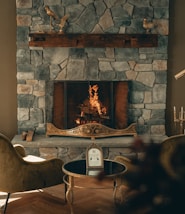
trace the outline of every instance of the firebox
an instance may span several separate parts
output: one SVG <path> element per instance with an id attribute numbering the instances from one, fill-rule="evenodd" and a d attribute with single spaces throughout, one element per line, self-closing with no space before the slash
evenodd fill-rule
<path id="1" fill-rule="evenodd" d="M 84 124 L 95 123 L 99 123 L 108 127 L 116 129 L 122 129 L 128 126 L 127 121 L 128 97 L 129 89 L 128 85 L 128 81 L 57 81 L 54 83 L 53 106 L 53 123 L 57 128 L 62 129 L 70 129 L 78 126 Z"/>

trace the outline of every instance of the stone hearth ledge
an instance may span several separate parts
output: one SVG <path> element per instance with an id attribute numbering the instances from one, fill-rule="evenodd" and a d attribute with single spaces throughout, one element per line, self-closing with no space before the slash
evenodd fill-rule
<path id="1" fill-rule="evenodd" d="M 103 149 L 104 159 L 114 159 L 118 155 L 122 155 L 129 158 L 138 156 L 139 154 L 133 151 L 130 147 L 134 140 L 134 136 L 109 137 L 107 138 L 97 138 L 92 140 L 89 138 L 72 137 L 52 136 L 48 137 L 45 135 L 34 135 L 33 141 L 29 142 L 23 141 L 21 135 L 16 135 L 12 140 L 12 144 L 20 144 L 24 146 L 27 154 L 31 155 L 35 155 L 46 159 L 57 158 L 61 158 L 65 162 L 67 162 L 78 159 L 84 159 L 86 156 L 86 150 L 90 145 L 91 143 L 95 143 Z M 149 139 L 152 138 L 155 142 L 160 143 L 164 138 L 164 136 L 157 136 L 151 137 L 152 136 L 145 138 L 146 142 L 150 142 Z"/>
<path id="2" fill-rule="evenodd" d="M 44 135 L 34 135 L 33 139 L 34 140 L 30 142 L 24 141 L 21 139 L 21 135 L 15 135 L 13 139 L 12 140 L 12 144 L 20 144 L 26 147 L 33 147 L 37 148 L 44 147 L 87 147 L 93 142 L 102 147 L 114 147 L 112 148 L 119 147 L 125 147 L 125 148 L 130 146 L 134 139 L 134 137 L 132 136 L 115 137 L 101 138 L 97 138 L 93 140 L 92 140 L 89 138 L 72 137 L 52 136 L 48 137 Z"/>

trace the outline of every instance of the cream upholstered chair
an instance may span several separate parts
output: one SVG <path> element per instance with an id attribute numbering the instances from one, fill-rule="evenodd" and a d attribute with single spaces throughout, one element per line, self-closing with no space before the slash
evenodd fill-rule
<path id="1" fill-rule="evenodd" d="M 35 156 L 26 156 L 24 149 L 21 145 L 15 145 L 13 146 L 8 138 L 2 134 L 0 134 L 0 192 L 7 192 L 7 198 L 4 206 L 3 213 L 5 213 L 7 206 L 9 197 L 11 193 L 27 191 L 39 189 L 56 185 L 63 183 L 63 174 L 62 169 L 63 161 L 56 158 L 48 160 L 43 159 Z"/>

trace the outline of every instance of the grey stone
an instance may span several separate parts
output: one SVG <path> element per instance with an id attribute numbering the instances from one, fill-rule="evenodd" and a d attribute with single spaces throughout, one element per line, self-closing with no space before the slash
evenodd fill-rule
<path id="1" fill-rule="evenodd" d="M 69 48 L 46 48 L 48 49 L 44 49 L 43 54 L 44 62 L 48 63 L 49 61 L 52 64 L 59 64 L 65 60 L 65 59 L 69 57 Z"/>
<path id="2" fill-rule="evenodd" d="M 92 80 L 90 79 L 94 80 L 98 80 L 99 69 L 98 68 L 98 60 L 95 58 L 91 58 L 87 61 L 86 68 L 86 79 L 89 80 L 89 79 Z"/>
<path id="3" fill-rule="evenodd" d="M 30 64 L 25 63 L 23 64 L 17 64 L 17 72 L 34 72 L 35 68 L 35 66 Z"/>
<path id="4" fill-rule="evenodd" d="M 30 120 L 34 123 L 43 123 L 44 118 L 43 117 L 43 111 L 41 109 L 37 108 L 31 108 L 30 111 Z"/>
<path id="5" fill-rule="evenodd" d="M 111 8 L 111 11 L 113 19 L 116 18 L 122 19 L 130 17 L 130 16 L 126 10 L 120 5 L 119 6 L 115 6 Z"/>
<path id="6" fill-rule="evenodd" d="M 23 43 L 27 43 L 29 31 L 29 27 L 25 26 L 27 27 L 21 27 L 23 26 L 19 27 L 21 26 L 17 26 L 17 42 L 20 43 L 18 42 Z"/>
<path id="7" fill-rule="evenodd" d="M 50 75 L 49 66 L 45 64 L 39 66 L 37 66 L 35 72 L 35 78 L 41 80 L 49 80 L 50 79 Z"/>
<path id="8" fill-rule="evenodd" d="M 79 3 L 85 6 L 87 6 L 89 4 L 94 2 L 94 0 L 79 0 Z"/>
<path id="9" fill-rule="evenodd" d="M 113 7 L 111 10 L 114 22 L 115 27 L 128 26 L 130 25 L 131 21 L 131 17 L 129 13 L 121 6 L 115 6 L 117 7 Z"/>
<path id="10" fill-rule="evenodd" d="M 116 5 L 121 5 L 125 4 L 126 0 L 106 0 L 105 3 L 106 4 L 108 8 L 110 8 Z"/>
<path id="11" fill-rule="evenodd" d="M 73 32 L 78 33 L 86 33 L 84 29 L 80 27 L 77 23 L 71 23 L 69 27 L 67 29 L 66 33 L 75 33 Z"/>
<path id="12" fill-rule="evenodd" d="M 35 97 L 32 95 L 21 95 L 23 94 L 17 96 L 18 107 L 21 108 L 29 108 L 33 106 L 34 100 Z"/>
<path id="13" fill-rule="evenodd" d="M 98 21 L 96 12 L 94 7 L 93 4 L 90 4 L 84 11 L 79 18 L 77 22 L 77 23 L 84 31 L 88 33 L 89 32 L 91 32 L 94 27 L 97 23 Z"/>
<path id="14" fill-rule="evenodd" d="M 142 135 L 146 135 L 146 134 L 150 135 L 151 134 L 150 131 L 150 126 L 146 124 L 142 125 L 141 123 L 141 125 L 137 125 L 136 129 L 138 134 L 139 132 L 141 136 Z"/>
<path id="15" fill-rule="evenodd" d="M 142 83 L 141 82 L 133 81 L 130 83 L 130 88 L 129 86 L 131 92 L 132 91 L 145 91 L 152 90 L 150 89 L 152 88 L 148 87 Z"/>
<path id="16" fill-rule="evenodd" d="M 50 79 L 52 80 L 56 79 L 56 78 L 60 71 L 61 70 L 59 66 L 57 65 L 51 65 L 50 68 Z"/>
<path id="17" fill-rule="evenodd" d="M 125 49 L 119 48 L 115 48 L 115 58 L 118 60 L 123 59 L 125 61 L 130 60 L 134 60 L 132 59 L 138 60 L 139 56 L 138 51 L 137 49 L 129 48 L 123 48 Z"/>
<path id="18" fill-rule="evenodd" d="M 148 7 L 144 6 L 146 7 L 137 7 L 134 9 L 133 16 L 135 19 L 141 19 L 141 25 L 143 21 L 143 17 L 144 18 L 146 17 L 147 19 L 152 18 L 153 18 L 153 9 L 152 7 Z"/>
<path id="19" fill-rule="evenodd" d="M 166 85 L 164 84 L 156 84 L 153 89 L 153 102 L 156 103 L 165 103 L 166 101 Z"/>
<path id="20" fill-rule="evenodd" d="M 115 72 L 111 72 L 107 71 L 105 72 L 100 72 L 99 75 L 100 80 L 114 80 L 116 76 L 116 73 Z"/>
<path id="21" fill-rule="evenodd" d="M 50 67 L 50 79 L 53 80 L 56 78 L 61 69 L 60 68 L 58 65 L 52 64 Z"/>
<path id="22" fill-rule="evenodd" d="M 154 8 L 154 19 L 168 19 L 169 17 L 169 12 L 168 8 Z"/>
<path id="23" fill-rule="evenodd" d="M 105 49 L 103 48 L 93 49 L 95 48 L 85 48 L 85 50 L 86 54 L 87 52 L 88 58 L 96 58 L 105 57 Z"/>
<path id="24" fill-rule="evenodd" d="M 37 9 L 42 6 L 43 6 L 44 2 L 44 0 L 34 0 L 33 2 L 32 0 L 33 7 L 32 5 L 33 9 Z"/>
<path id="25" fill-rule="evenodd" d="M 132 92 L 132 103 L 143 103 L 144 99 L 144 95 L 143 92 L 139 91 L 134 91 L 136 92 Z"/>
<path id="26" fill-rule="evenodd" d="M 102 16 L 106 9 L 106 7 L 105 3 L 101 0 L 96 0 L 94 3 L 95 9 L 96 7 L 96 12 L 99 17 Z"/>
<path id="27" fill-rule="evenodd" d="M 164 112 L 165 114 L 165 110 L 163 109 L 154 109 L 153 111 L 152 109 L 151 119 L 156 119 L 156 118 L 160 119 L 164 119 L 165 115 Z"/>
<path id="28" fill-rule="evenodd" d="M 87 57 L 86 56 L 85 49 L 83 48 L 70 48 L 69 52 L 69 56 L 74 59 L 78 59 L 79 57 L 79 59 Z"/>
<path id="29" fill-rule="evenodd" d="M 129 3 L 138 7 L 149 7 L 150 5 L 150 1 L 148 0 L 136 0 L 138 1 L 134 0 L 128 0 L 128 4 Z"/>
<path id="30" fill-rule="evenodd" d="M 168 8 L 169 6 L 169 0 L 151 0 L 151 5 L 154 7 L 164 7 Z"/>
<path id="31" fill-rule="evenodd" d="M 63 6 L 67 6 L 71 5 L 79 3 L 78 2 L 78 0 L 62 0 L 62 4 Z M 52 1 L 53 0 L 51 0 L 51 1 Z"/>
<path id="32" fill-rule="evenodd" d="M 35 51 L 31 51 L 31 64 L 35 66 L 41 65 L 43 61 L 43 57 L 42 56 L 43 52 L 41 51 L 37 51 L 39 50 Z"/>
<path id="33" fill-rule="evenodd" d="M 138 19 L 135 19 L 130 22 L 132 23 L 127 23 L 129 24 L 124 26 L 128 26 L 126 29 L 126 33 L 128 34 L 132 34 L 137 33 L 135 34 L 140 33 L 145 33 L 145 31 L 142 26 L 142 20 Z"/>
<path id="34" fill-rule="evenodd" d="M 85 7 L 80 4 L 73 4 L 75 5 L 71 5 L 67 7 L 66 8 L 66 14 L 69 14 L 69 21 L 72 22 L 72 25 L 74 21 L 75 22 L 85 9 Z"/>
<path id="35" fill-rule="evenodd" d="M 119 72 L 121 71 L 117 72 L 116 73 L 116 78 L 114 79 L 119 80 L 123 80 L 127 79 L 127 76 L 125 72 Z"/>
<path id="36" fill-rule="evenodd" d="M 83 80 L 84 78 L 85 66 L 85 62 L 84 60 L 80 60 L 76 59 L 78 60 L 71 59 L 68 64 L 67 67 L 67 79 L 70 80 Z"/>
<path id="37" fill-rule="evenodd" d="M 60 5 L 61 4 L 61 0 L 44 0 L 44 4 L 47 5 Z"/>
<path id="38" fill-rule="evenodd" d="M 157 72 L 156 73 L 156 83 L 159 84 L 166 84 L 167 82 L 167 73 L 168 72 L 164 71 L 159 72 L 161 71 Z"/>

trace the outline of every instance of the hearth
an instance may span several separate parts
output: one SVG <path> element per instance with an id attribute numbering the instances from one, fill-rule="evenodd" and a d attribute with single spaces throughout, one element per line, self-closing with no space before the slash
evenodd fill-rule
<path id="1" fill-rule="evenodd" d="M 129 86 L 128 81 L 59 81 L 54 83 L 53 108 L 53 123 L 57 128 L 64 129 L 70 129 L 76 127 L 80 125 L 91 123 L 98 123 L 114 129 L 122 129 L 128 127 L 127 116 L 127 111 Z"/>

